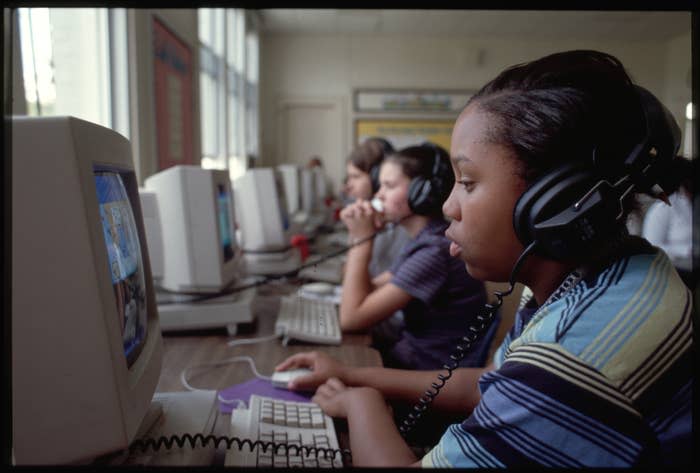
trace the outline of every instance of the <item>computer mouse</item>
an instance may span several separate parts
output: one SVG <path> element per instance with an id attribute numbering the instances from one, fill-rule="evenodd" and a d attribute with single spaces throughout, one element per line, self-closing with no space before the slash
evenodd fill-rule
<path id="1" fill-rule="evenodd" d="M 314 372 L 310 369 L 304 368 L 298 368 L 285 371 L 280 371 L 272 373 L 271 382 L 274 387 L 278 388 L 287 389 L 288 382 L 295 378 Z"/>
<path id="2" fill-rule="evenodd" d="M 302 285 L 300 289 L 306 292 L 319 295 L 332 295 L 335 290 L 335 285 L 329 283 L 323 282 L 314 282 Z"/>

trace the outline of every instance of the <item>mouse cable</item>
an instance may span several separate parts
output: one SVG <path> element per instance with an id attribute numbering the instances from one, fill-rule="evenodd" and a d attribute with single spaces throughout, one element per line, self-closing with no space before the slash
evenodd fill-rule
<path id="1" fill-rule="evenodd" d="M 203 391 L 206 389 L 194 387 L 189 383 L 188 378 L 190 376 L 191 372 L 196 370 L 201 374 L 212 369 L 238 362 L 244 362 L 248 364 L 256 377 L 265 380 L 270 381 L 271 377 L 260 374 L 256 368 L 254 359 L 249 356 L 237 356 L 216 361 L 189 366 L 185 368 L 181 371 L 180 378 L 181 384 L 189 391 Z M 232 403 L 233 401 L 222 398 L 218 396 L 219 400 L 225 403 Z"/>

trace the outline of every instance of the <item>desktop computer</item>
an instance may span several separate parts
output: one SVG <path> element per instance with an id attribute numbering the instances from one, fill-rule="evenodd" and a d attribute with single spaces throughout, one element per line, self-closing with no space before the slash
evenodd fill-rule
<path id="1" fill-rule="evenodd" d="M 315 173 L 311 170 L 292 164 L 283 164 L 276 167 L 281 176 L 281 181 L 284 188 L 290 222 L 290 233 L 295 234 L 303 234 L 309 239 L 313 239 L 318 233 L 321 227 L 326 221 L 326 216 L 324 212 L 324 205 L 317 193 L 317 185 L 315 181 Z"/>
<path id="2" fill-rule="evenodd" d="M 129 448 L 139 439 L 186 439 L 184 434 L 210 436 L 217 414 L 216 391 L 156 393 L 164 355 L 144 217 L 128 139 L 109 129 L 71 117 L 12 117 L 12 126 L 12 318 L 11 377 L 12 433 L 11 456 L 13 465 L 117 465 L 130 464 L 167 465 L 187 463 L 210 464 L 217 453 L 210 449 L 168 447 L 165 453 L 142 454 Z M 299 403 L 293 407 L 309 418 L 299 416 L 300 426 L 284 428 L 285 433 L 313 438 L 317 447 L 338 449 L 331 420 L 311 404 Z M 248 412 L 245 430 L 236 430 L 240 423 L 232 422 L 232 433 L 257 438 L 263 427 L 270 429 L 269 418 L 261 417 L 259 430 L 249 410 L 241 411 L 234 418 Z M 226 456 L 226 463 L 239 464 L 249 457 L 233 444 Z M 299 459 L 303 464 L 328 466 L 312 452 Z M 275 456 L 271 460 L 278 464 L 283 458 Z M 297 458 L 289 456 L 286 465 Z"/>
<path id="3" fill-rule="evenodd" d="M 324 206 L 323 197 L 317 194 L 316 176 L 317 172 L 303 167 L 300 171 L 301 193 L 301 206 L 304 217 L 302 226 L 304 234 L 311 239 L 317 236 L 326 219 L 324 212 L 325 204 Z"/>
<path id="4" fill-rule="evenodd" d="M 284 198 L 279 199 L 283 191 L 280 180 L 272 168 L 253 168 L 234 181 L 233 187 L 236 205 L 237 222 L 240 236 L 240 244 L 246 273 L 256 275 L 275 275 L 284 274 L 294 270 L 301 265 L 300 250 L 290 245 L 290 225 Z"/>
<path id="5" fill-rule="evenodd" d="M 236 282 L 242 282 L 240 275 L 241 257 L 234 231 L 234 212 L 233 195 L 227 171 L 206 169 L 192 165 L 177 165 L 150 176 L 144 182 L 145 191 L 155 194 L 159 220 L 150 216 L 146 219 L 148 235 L 161 234 L 160 240 L 155 237 L 148 243 L 163 254 L 163 273 L 158 285 L 157 301 L 163 330 L 183 330 L 225 327 L 231 335 L 237 332 L 237 324 L 250 322 L 254 319 L 251 306 L 256 290 L 252 288 L 230 294 L 216 295 Z M 198 294 L 210 296 L 206 298 L 191 299 Z"/>
<path id="6" fill-rule="evenodd" d="M 161 369 L 162 345 L 156 305 L 152 288 L 150 262 L 129 141 L 114 131 L 71 117 L 12 117 L 12 163 L 12 457 L 16 465 L 76 464 L 89 462 L 98 457 L 128 447 L 148 414 Z"/>
<path id="7" fill-rule="evenodd" d="M 284 189 L 290 221 L 290 233 L 294 235 L 302 234 L 309 238 L 313 237 L 310 226 L 310 219 L 311 215 L 310 211 L 313 205 L 312 189 L 303 190 L 305 182 L 308 187 L 312 184 L 309 172 L 294 164 L 283 164 L 276 167 L 281 177 L 281 181 Z"/>

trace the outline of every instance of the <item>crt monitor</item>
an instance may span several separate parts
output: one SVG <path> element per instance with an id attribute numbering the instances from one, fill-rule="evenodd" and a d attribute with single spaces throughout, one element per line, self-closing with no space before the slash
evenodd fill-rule
<path id="1" fill-rule="evenodd" d="M 240 233 L 240 244 L 243 251 L 263 252 L 268 251 L 284 251 L 290 247 L 288 232 L 289 226 L 286 209 L 282 210 L 279 199 L 275 173 L 272 168 L 251 168 L 233 182 L 233 186 L 236 205 L 237 222 Z"/>
<path id="2" fill-rule="evenodd" d="M 64 464 L 87 463 L 99 456 L 126 448 L 132 441 L 151 404 L 161 370 L 162 344 L 136 178 L 128 140 L 114 131 L 73 117 L 13 117 L 11 122 L 12 144 L 12 426 L 12 457 L 15 464 Z"/>
<path id="3" fill-rule="evenodd" d="M 282 164 L 276 167 L 280 175 L 282 183 L 283 183 L 288 214 L 292 216 L 301 210 L 300 172 L 299 166 L 292 164 Z"/>
<path id="4" fill-rule="evenodd" d="M 217 293 L 237 279 L 240 256 L 234 230 L 234 212 L 232 188 L 228 172 L 224 170 L 205 169 L 194 165 L 177 165 L 159 172 L 144 180 L 145 189 L 155 193 L 160 217 L 162 238 L 163 274 L 158 284 L 164 289 L 175 292 Z"/>
<path id="5" fill-rule="evenodd" d="M 312 171 L 307 168 L 301 168 L 300 173 L 301 201 L 301 208 L 307 215 L 311 215 L 317 209 L 317 201 L 315 181 Z"/>
<path id="6" fill-rule="evenodd" d="M 315 191 L 317 202 L 318 207 L 323 208 L 325 204 L 324 200 L 329 193 L 328 185 L 325 173 L 322 167 L 315 167 L 311 169 L 313 175 Z"/>

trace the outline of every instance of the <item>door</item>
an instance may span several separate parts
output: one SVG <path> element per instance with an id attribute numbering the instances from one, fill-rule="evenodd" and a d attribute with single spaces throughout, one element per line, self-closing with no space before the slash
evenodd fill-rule
<path id="1" fill-rule="evenodd" d="M 310 99 L 308 100 L 283 100 L 280 105 L 280 137 L 278 141 L 277 158 L 277 164 L 290 163 L 306 166 L 310 158 L 315 155 L 320 156 L 327 174 L 333 182 L 333 190 L 337 195 L 344 170 L 344 162 L 350 150 L 344 150 L 343 136 L 342 101 L 337 99 Z"/>

